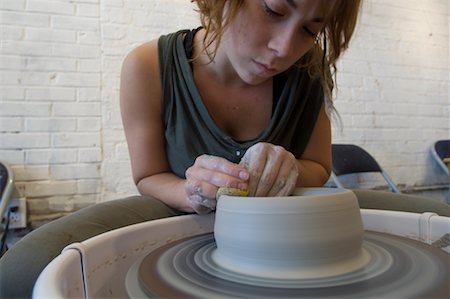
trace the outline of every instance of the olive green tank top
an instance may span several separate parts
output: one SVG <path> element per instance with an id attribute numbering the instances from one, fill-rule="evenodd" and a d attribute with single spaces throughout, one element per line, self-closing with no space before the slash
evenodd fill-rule
<path id="1" fill-rule="evenodd" d="M 311 80 L 306 70 L 293 67 L 286 72 L 284 77 L 286 81 L 281 90 L 269 124 L 258 137 L 252 140 L 238 142 L 221 130 L 216 124 L 209 113 L 195 84 L 192 71 L 183 41 L 183 35 L 190 32 L 189 30 L 181 30 L 177 32 L 161 36 L 158 42 L 158 54 L 162 95 L 162 109 L 165 132 L 166 150 L 168 161 L 173 172 L 178 176 L 184 178 L 186 169 L 193 165 L 196 157 L 205 154 L 220 156 L 233 162 L 238 163 L 248 148 L 259 142 L 267 142 L 282 146 L 293 154 L 296 158 L 300 158 L 308 142 L 317 119 L 318 114 L 323 101 L 323 91 L 319 80 Z"/>

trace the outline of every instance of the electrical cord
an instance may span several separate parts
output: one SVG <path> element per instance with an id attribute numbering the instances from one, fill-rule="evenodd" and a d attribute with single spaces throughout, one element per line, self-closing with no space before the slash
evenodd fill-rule
<path id="1" fill-rule="evenodd" d="M 7 214 L 5 218 L 5 225 L 4 230 L 1 237 L 0 246 L 0 258 L 8 249 L 6 244 L 6 240 L 9 229 L 10 219 L 11 212 L 15 212 L 18 208 L 17 207 L 13 207 L 8 209 Z"/>

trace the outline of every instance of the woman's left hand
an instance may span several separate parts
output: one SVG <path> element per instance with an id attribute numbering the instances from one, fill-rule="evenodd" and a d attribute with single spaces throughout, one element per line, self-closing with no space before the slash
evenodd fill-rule
<path id="1" fill-rule="evenodd" d="M 262 142 L 254 145 L 247 150 L 240 163 L 242 165 L 250 171 L 249 189 L 249 196 L 284 196 L 291 195 L 295 189 L 298 175 L 297 161 L 292 153 L 286 150 L 281 146 L 271 144 Z"/>

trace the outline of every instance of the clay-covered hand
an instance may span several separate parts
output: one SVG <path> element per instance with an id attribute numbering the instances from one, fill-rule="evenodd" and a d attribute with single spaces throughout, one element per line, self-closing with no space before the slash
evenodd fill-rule
<path id="1" fill-rule="evenodd" d="M 249 191 L 249 196 L 284 196 L 291 195 L 295 189 L 298 175 L 298 169 L 296 160 L 293 154 L 286 150 L 281 146 L 261 142 L 254 145 L 247 150 L 240 163 L 250 172 Z"/>
<path id="2" fill-rule="evenodd" d="M 197 158 L 192 166 L 186 170 L 185 190 L 189 204 L 196 213 L 201 214 L 205 214 L 210 212 L 216 208 L 216 194 L 219 187 L 226 187 L 242 189 L 247 189 L 248 185 L 249 173 L 243 166 L 229 161 L 220 157 L 208 155 L 202 155 Z"/>

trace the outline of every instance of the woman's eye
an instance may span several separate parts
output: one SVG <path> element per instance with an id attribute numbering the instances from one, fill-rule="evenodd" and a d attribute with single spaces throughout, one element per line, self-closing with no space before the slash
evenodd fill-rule
<path id="1" fill-rule="evenodd" d="M 266 2 L 265 1 L 263 7 L 265 12 L 270 16 L 275 17 L 282 17 L 283 15 L 277 12 L 270 8 Z"/>
<path id="2" fill-rule="evenodd" d="M 313 38 L 316 38 L 317 36 L 317 34 L 310 30 L 308 27 L 304 26 L 303 29 L 307 34 Z"/>

